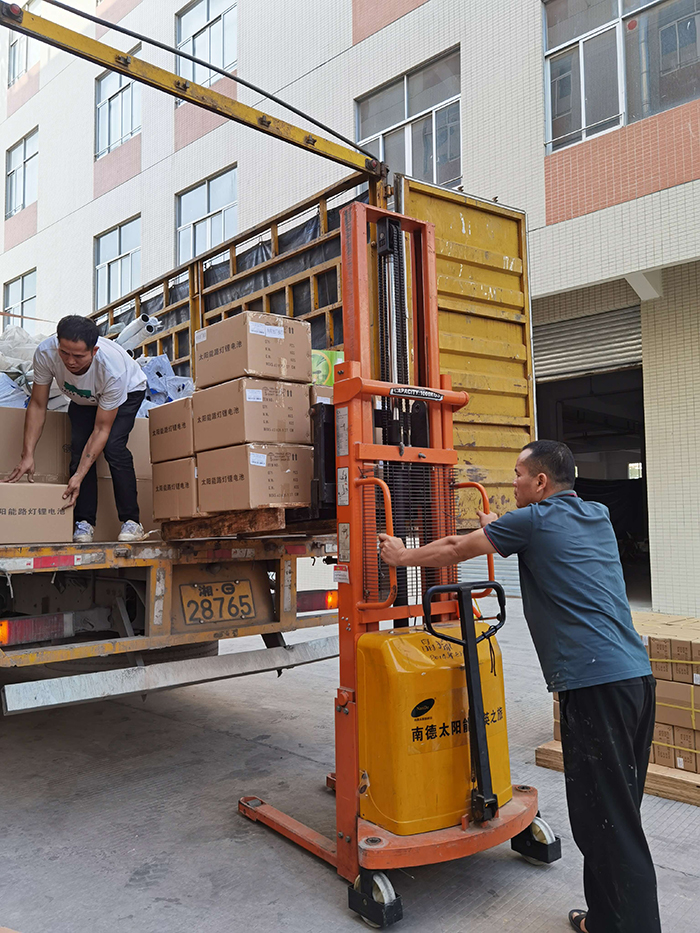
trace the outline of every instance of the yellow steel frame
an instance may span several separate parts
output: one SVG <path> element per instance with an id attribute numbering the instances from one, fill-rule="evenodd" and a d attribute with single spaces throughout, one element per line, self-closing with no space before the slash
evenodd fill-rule
<path id="1" fill-rule="evenodd" d="M 116 72 L 250 128 L 362 173 L 369 178 L 381 178 L 383 169 L 379 162 L 340 144 L 315 135 L 283 120 L 241 103 L 216 91 L 188 81 L 179 76 L 42 17 L 24 11 L 20 21 L 3 11 L 4 3 L 0 8 L 0 24 L 18 32 Z"/>

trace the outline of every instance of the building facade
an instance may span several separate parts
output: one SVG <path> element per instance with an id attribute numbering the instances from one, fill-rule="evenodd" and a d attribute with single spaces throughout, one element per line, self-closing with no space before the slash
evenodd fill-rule
<path id="1" fill-rule="evenodd" d="M 634 585 L 644 586 L 650 557 L 653 608 L 679 614 L 700 614 L 700 493 L 695 476 L 699 457 L 700 319 L 700 0 L 385 0 L 306 0 L 298 4 L 244 0 L 74 0 L 75 7 L 208 60 L 274 93 L 369 148 L 397 171 L 527 210 L 539 434 L 567 441 L 575 451 L 581 491 L 609 503 Z M 0 71 L 8 85 L 0 97 L 0 134 L 6 170 L 0 277 L 5 321 L 46 333 L 64 313 L 88 313 L 342 177 L 342 168 L 210 115 L 65 54 L 7 32 L 0 37 Z M 298 123 L 297 119 L 236 83 L 125 35 L 33 0 L 25 7 L 116 47 Z"/>

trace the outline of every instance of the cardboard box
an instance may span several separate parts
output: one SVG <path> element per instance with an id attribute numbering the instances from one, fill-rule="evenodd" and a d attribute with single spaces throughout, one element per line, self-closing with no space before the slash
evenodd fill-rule
<path id="1" fill-rule="evenodd" d="M 700 723 L 700 687 L 687 684 L 665 681 L 658 681 L 656 688 L 656 722 L 683 728 L 695 729 Z"/>
<path id="2" fill-rule="evenodd" d="M 692 646 L 692 641 L 679 638 L 673 638 L 671 641 L 672 677 L 673 681 L 691 684 L 693 683 Z"/>
<path id="3" fill-rule="evenodd" d="M 321 403 L 333 405 L 333 386 L 323 386 L 311 385 L 309 395 L 310 406 Z"/>
<path id="4" fill-rule="evenodd" d="M 554 721 L 560 721 L 560 704 L 558 700 L 554 700 Z"/>
<path id="5" fill-rule="evenodd" d="M 94 540 L 98 542 L 113 542 L 117 540 L 121 529 L 121 524 L 116 509 L 112 479 L 98 478 L 98 506 Z M 159 528 L 159 524 L 153 520 L 153 484 L 151 479 L 146 480 L 137 479 L 137 490 L 141 522 L 146 532 Z"/>
<path id="6" fill-rule="evenodd" d="M 65 484 L 35 483 L 0 484 L 0 544 L 18 545 L 29 544 L 63 544 L 72 542 L 73 524 L 73 510 L 61 511 L 64 504 L 62 497 L 65 490 Z"/>
<path id="7" fill-rule="evenodd" d="M 152 480 L 152 474 L 150 458 L 149 429 L 149 418 L 137 418 L 130 434 L 127 446 L 132 453 L 137 480 Z M 111 475 L 108 464 L 103 454 L 100 455 L 97 461 L 97 472 L 98 478 L 106 478 L 111 480 Z"/>
<path id="8" fill-rule="evenodd" d="M 193 403 L 195 451 L 199 452 L 249 443 L 281 444 L 311 444 L 311 432 L 307 385 L 245 377 L 200 391 L 195 392 Z"/>
<path id="9" fill-rule="evenodd" d="M 695 641 L 691 642 L 691 653 L 693 677 L 693 683 L 700 686 L 700 633 Z"/>
<path id="10" fill-rule="evenodd" d="M 674 753 L 676 761 L 675 766 L 680 769 L 692 772 L 697 772 L 697 766 L 695 736 L 696 734 L 694 730 L 680 727 L 674 727 Z"/>
<path id="11" fill-rule="evenodd" d="M 647 649 L 651 662 L 652 672 L 657 680 L 672 681 L 672 666 L 670 662 L 671 656 L 671 643 L 670 638 L 651 636 L 648 639 Z"/>
<path id="12" fill-rule="evenodd" d="M 192 398 L 186 397 L 149 410 L 149 426 L 150 456 L 151 463 L 179 460 L 185 458 L 193 457 L 195 452 L 193 423 Z"/>
<path id="13" fill-rule="evenodd" d="M 195 332 L 195 376 L 198 389 L 222 383 L 243 376 L 254 376 L 309 384 L 312 380 L 311 349 L 311 330 L 309 322 L 268 313 L 248 311 L 240 313 Z"/>
<path id="14" fill-rule="evenodd" d="M 553 737 L 555 741 L 561 741 L 561 727 L 559 721 L 555 720 L 553 730 Z"/>
<path id="15" fill-rule="evenodd" d="M 667 767 L 674 767 L 675 764 L 672 745 L 674 744 L 673 727 L 662 723 L 657 722 L 655 725 L 653 739 L 654 759 L 656 764 Z"/>
<path id="16" fill-rule="evenodd" d="M 309 505 L 313 464 L 313 448 L 304 446 L 247 444 L 197 454 L 198 488 L 199 506 L 202 511 L 211 512 L 242 510 L 263 507 L 300 507 Z"/>
<path id="17" fill-rule="evenodd" d="M 196 461 L 193 457 L 179 460 L 153 464 L 153 510 L 154 518 L 159 521 L 176 520 L 194 517 L 198 512 Z"/>
<path id="18" fill-rule="evenodd" d="M 35 450 L 35 483 L 54 484 L 67 484 L 69 477 L 70 451 L 70 424 L 66 412 L 47 412 L 43 431 Z M 0 436 L 2 440 L 0 447 L 0 480 L 5 479 L 19 463 L 22 450 L 26 409 L 0 408 Z"/>
<path id="19" fill-rule="evenodd" d="M 650 748 L 649 763 L 650 764 L 654 764 L 655 762 L 655 747 L 653 743 L 652 744 Z"/>

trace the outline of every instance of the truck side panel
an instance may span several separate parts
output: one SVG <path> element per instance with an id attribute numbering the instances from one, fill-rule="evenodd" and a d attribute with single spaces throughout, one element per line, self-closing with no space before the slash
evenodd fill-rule
<path id="1" fill-rule="evenodd" d="M 404 177 L 401 187 L 401 213 L 435 224 L 441 363 L 441 371 L 451 376 L 454 389 L 464 389 L 470 394 L 469 406 L 455 414 L 455 445 L 459 454 L 458 479 L 475 481 L 486 485 L 492 509 L 500 513 L 515 508 L 512 489 L 513 467 L 519 449 L 534 438 L 535 427 L 526 249 L 526 217 L 522 213 Z M 461 495 L 457 520 L 461 528 L 473 526 L 478 500 L 470 490 Z"/>

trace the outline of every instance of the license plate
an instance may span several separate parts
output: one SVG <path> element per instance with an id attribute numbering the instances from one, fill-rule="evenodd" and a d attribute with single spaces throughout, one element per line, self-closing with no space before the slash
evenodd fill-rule
<path id="1" fill-rule="evenodd" d="M 250 581 L 245 580 L 211 583 L 181 584 L 180 589 L 181 600 L 185 620 L 188 625 L 198 625 L 212 623 L 240 622 L 255 617 L 255 606 Z"/>

